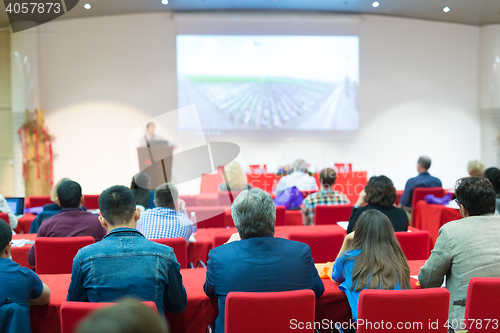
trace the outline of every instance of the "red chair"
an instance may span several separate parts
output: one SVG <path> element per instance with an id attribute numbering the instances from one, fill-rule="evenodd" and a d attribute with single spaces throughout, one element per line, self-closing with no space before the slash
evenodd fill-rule
<path id="1" fill-rule="evenodd" d="M 8 213 L 0 213 L 0 219 L 4 220 L 10 227 L 10 219 Z"/>
<path id="2" fill-rule="evenodd" d="M 289 233 L 288 239 L 308 244 L 311 249 L 313 259 L 315 263 L 319 263 L 334 262 L 342 246 L 345 235 L 345 233 L 341 231 L 315 231 L 293 232 L 293 231 Z"/>
<path id="3" fill-rule="evenodd" d="M 357 333 L 366 333 L 371 332 L 375 333 L 395 331 L 425 332 L 448 333 L 448 328 L 444 325 L 448 319 L 448 315 L 450 294 L 446 288 L 432 288 L 431 289 L 387 290 L 382 290 L 366 289 L 361 291 L 359 299 Z M 428 327 L 432 323 L 437 322 L 438 324 L 434 327 Z"/>
<path id="4" fill-rule="evenodd" d="M 53 203 L 51 200 L 50 196 L 30 196 L 32 197 L 28 197 L 25 204 L 26 208 L 41 207 L 45 205 L 46 204 L 51 204 Z"/>
<path id="5" fill-rule="evenodd" d="M 442 197 L 446 194 L 445 193 L 444 189 L 440 187 L 426 188 L 422 187 L 418 187 L 414 189 L 412 197 L 412 221 L 416 221 L 416 212 L 415 208 L 416 208 L 418 202 L 424 200 L 426 195 L 431 194 L 435 196 L 436 197 Z"/>
<path id="6" fill-rule="evenodd" d="M 301 191 L 302 194 L 304 198 L 308 198 L 306 197 L 309 196 L 311 194 L 318 192 L 317 190 L 313 190 L 309 191 Z"/>
<path id="7" fill-rule="evenodd" d="M 233 230 L 223 229 L 214 234 L 212 241 L 212 248 L 214 248 L 224 244 L 228 241 L 231 236 L 235 231 Z"/>
<path id="8" fill-rule="evenodd" d="M 160 244 L 166 245 L 173 248 L 175 256 L 176 256 L 177 260 L 183 270 L 188 267 L 187 262 L 188 261 L 187 256 L 187 243 L 184 237 L 179 237 L 177 238 L 150 239 L 150 240 Z"/>
<path id="9" fill-rule="evenodd" d="M 101 303 L 79 302 L 63 302 L 60 308 L 61 326 L 61 333 L 71 333 L 75 332 L 80 322 L 88 316 L 92 311 L 106 307 L 116 305 L 116 303 Z M 147 301 L 142 303 L 152 308 L 156 313 L 157 309 L 155 303 L 151 301 Z"/>
<path id="10" fill-rule="evenodd" d="M 260 293 L 240 292 L 231 292 L 227 295 L 225 309 L 225 333 L 231 333 L 279 332 L 295 332 L 298 330 L 293 328 L 293 318 L 298 323 L 314 323 L 315 313 L 315 295 L 312 290 L 301 290 L 278 292 L 264 292 Z M 314 328 L 309 329 L 302 329 L 299 331 L 314 333 Z"/>
<path id="11" fill-rule="evenodd" d="M 275 226 L 285 226 L 286 222 L 286 208 L 283 206 L 277 206 L 276 209 L 276 217 Z"/>
<path id="12" fill-rule="evenodd" d="M 197 221 L 197 228 L 225 228 L 225 209 L 222 207 L 188 207 L 187 210 L 188 216 L 191 217 L 191 212 L 195 212 Z"/>
<path id="13" fill-rule="evenodd" d="M 470 280 L 467 293 L 465 309 L 465 322 L 469 333 L 481 332 L 498 332 L 498 327 L 500 320 L 500 278 L 489 278 L 475 277 Z"/>
<path id="14" fill-rule="evenodd" d="M 95 209 L 99 209 L 98 198 L 99 200 L 99 195 L 84 195 L 84 205 L 86 208 L 87 209 L 93 210 Z"/>
<path id="15" fill-rule="evenodd" d="M 222 173 L 220 169 L 219 169 L 217 173 L 207 174 L 203 174 L 202 177 L 200 187 L 200 193 L 217 193 L 219 190 L 219 185 L 224 182 L 224 178 Z"/>
<path id="16" fill-rule="evenodd" d="M 429 232 L 426 230 L 418 230 L 420 231 L 404 232 L 406 231 L 399 232 L 395 232 L 396 237 L 398 240 L 404 253 L 408 260 L 426 260 L 430 257 L 429 240 Z"/>
<path id="17" fill-rule="evenodd" d="M 341 221 L 348 221 L 352 213 L 353 205 L 316 205 L 314 212 L 314 225 L 322 225 L 335 224 Z"/>
<path id="18" fill-rule="evenodd" d="M 188 207 L 192 207 L 197 205 L 196 198 L 196 196 L 186 195 L 182 195 L 178 198 L 181 199 L 185 202 L 187 208 Z"/>
<path id="19" fill-rule="evenodd" d="M 35 248 L 36 270 L 38 274 L 71 274 L 72 270 L 73 260 L 79 249 L 96 242 L 92 236 L 82 236 L 80 237 L 37 237 L 35 240 Z"/>
<path id="20" fill-rule="evenodd" d="M 218 205 L 221 206 L 231 206 L 234 201 L 234 199 L 242 192 L 240 191 L 231 191 L 232 199 L 231 201 L 229 194 L 231 192 L 226 191 L 222 191 L 218 193 Z"/>

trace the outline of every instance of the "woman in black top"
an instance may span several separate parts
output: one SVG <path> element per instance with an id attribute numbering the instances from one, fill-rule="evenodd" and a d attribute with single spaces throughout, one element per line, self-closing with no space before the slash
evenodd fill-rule
<path id="1" fill-rule="evenodd" d="M 406 213 L 403 209 L 394 206 L 397 196 L 396 190 L 391 180 L 387 177 L 382 175 L 383 176 L 373 176 L 366 185 L 364 190 L 361 192 L 357 202 L 354 207 L 349 222 L 347 232 L 349 233 L 353 231 L 356 221 L 363 212 L 372 209 L 378 210 L 383 213 L 389 218 L 394 229 L 394 231 L 408 231 L 408 217 Z M 369 205 L 362 206 L 367 203 Z"/>

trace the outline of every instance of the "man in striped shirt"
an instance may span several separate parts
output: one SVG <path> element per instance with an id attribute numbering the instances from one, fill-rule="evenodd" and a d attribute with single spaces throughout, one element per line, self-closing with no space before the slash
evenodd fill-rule
<path id="1" fill-rule="evenodd" d="M 155 190 L 154 201 L 156 208 L 147 210 L 142 213 L 137 223 L 137 230 L 141 232 L 147 239 L 172 238 L 182 237 L 188 240 L 193 231 L 193 222 L 189 219 L 185 210 L 185 205 L 183 201 L 179 199 L 178 191 L 172 183 L 166 183 L 161 185 Z"/>
<path id="2" fill-rule="evenodd" d="M 313 224 L 314 210 L 317 205 L 336 205 L 349 204 L 349 200 L 346 195 L 337 191 L 333 191 L 331 188 L 335 182 L 337 176 L 335 170 L 331 168 L 324 168 L 320 174 L 320 179 L 323 189 L 315 193 L 310 194 L 303 200 L 302 207 L 302 216 L 304 225 L 308 225 Z"/>

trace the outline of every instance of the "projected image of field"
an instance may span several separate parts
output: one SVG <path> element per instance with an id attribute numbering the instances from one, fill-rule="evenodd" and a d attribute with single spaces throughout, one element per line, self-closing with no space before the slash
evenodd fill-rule
<path id="1" fill-rule="evenodd" d="M 194 104 L 198 110 L 201 124 L 205 130 L 268 130 L 279 129 L 306 130 L 353 130 L 359 127 L 359 116 L 357 108 L 358 87 L 357 60 L 357 37 L 277 36 L 187 36 L 178 36 L 178 107 Z M 178 124 L 181 130 L 189 128 L 190 120 L 181 116 Z"/>

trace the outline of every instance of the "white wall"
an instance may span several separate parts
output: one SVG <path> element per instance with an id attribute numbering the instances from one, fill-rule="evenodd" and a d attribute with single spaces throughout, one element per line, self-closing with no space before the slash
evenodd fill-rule
<path id="1" fill-rule="evenodd" d="M 397 188 L 402 188 L 407 178 L 415 175 L 418 155 L 427 154 L 433 159 L 431 173 L 442 178 L 444 186 L 451 187 L 456 179 L 467 174 L 466 161 L 480 157 L 480 140 L 478 99 L 479 28 L 465 25 L 376 16 L 362 16 L 359 25 L 360 47 L 360 130 L 326 139 L 301 139 L 285 138 L 277 141 L 235 140 L 242 148 L 242 154 L 247 164 L 267 163 L 270 170 L 301 156 L 320 168 L 334 162 L 352 162 L 357 170 L 369 170 L 371 174 L 385 174 L 393 179 Z M 105 187 L 115 184 L 129 184 L 133 171 L 129 162 L 128 134 L 135 128 L 152 117 L 176 108 L 175 39 L 175 23 L 167 12 L 57 21 L 43 25 L 40 43 L 40 67 L 41 99 L 47 115 L 47 124 L 56 136 L 55 179 L 65 176 L 73 178 L 82 184 L 85 193 L 100 193 Z M 169 140 L 177 140 L 177 132 L 166 133 Z"/>

